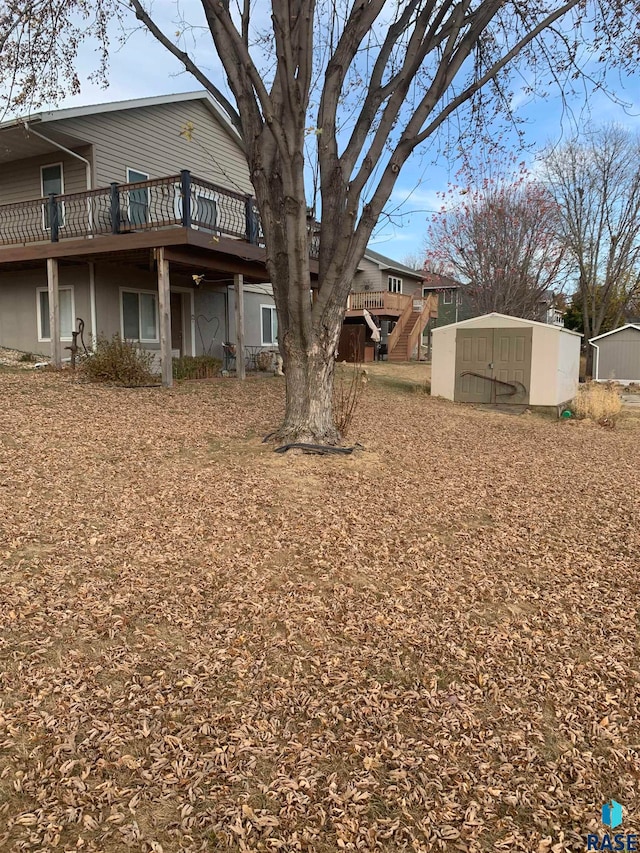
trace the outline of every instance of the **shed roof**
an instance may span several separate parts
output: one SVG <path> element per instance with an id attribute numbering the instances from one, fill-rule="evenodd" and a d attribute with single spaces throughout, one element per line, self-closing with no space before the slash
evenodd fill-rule
<path id="1" fill-rule="evenodd" d="M 610 331 L 594 337 L 589 339 L 589 343 L 600 340 L 611 335 L 613 335 L 626 329 L 633 328 L 640 332 L 640 325 L 632 323 L 630 323 Z"/>
<path id="2" fill-rule="evenodd" d="M 431 334 L 436 334 L 446 329 L 450 329 L 453 327 L 472 327 L 478 323 L 478 321 L 488 318 L 495 318 L 499 327 L 499 320 L 505 320 L 520 323 L 524 326 L 541 327 L 547 329 L 551 329 L 558 333 L 562 333 L 582 337 L 582 334 L 562 327 L 533 320 L 506 315 L 496 312 L 491 313 L 434 328 Z"/>

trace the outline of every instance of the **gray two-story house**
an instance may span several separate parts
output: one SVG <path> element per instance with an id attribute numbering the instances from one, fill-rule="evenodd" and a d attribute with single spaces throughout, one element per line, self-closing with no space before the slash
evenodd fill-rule
<path id="1" fill-rule="evenodd" d="M 406 361 L 420 355 L 420 340 L 423 330 L 431 317 L 437 315 L 437 297 L 423 293 L 423 273 L 367 248 L 355 274 L 348 300 L 341 338 L 340 356 L 348 360 L 368 361 L 373 359 L 375 351 L 370 332 L 363 318 L 365 310 L 369 313 L 381 334 L 379 353 L 391 360 Z"/>
<path id="2" fill-rule="evenodd" d="M 276 348 L 277 321 L 265 264 L 265 254 L 242 140 L 229 116 L 207 92 L 197 92 L 46 112 L 0 124 L 0 346 L 47 355 L 58 365 L 81 317 L 86 337 L 121 335 L 161 354 L 164 384 L 170 384 L 172 355 L 221 354 L 224 342 L 238 342 L 249 349 Z"/>

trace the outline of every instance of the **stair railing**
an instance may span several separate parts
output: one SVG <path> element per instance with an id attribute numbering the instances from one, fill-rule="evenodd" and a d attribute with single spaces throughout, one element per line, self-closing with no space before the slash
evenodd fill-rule
<path id="1" fill-rule="evenodd" d="M 409 299 L 398 319 L 394 328 L 388 337 L 387 344 L 387 357 L 389 357 L 394 350 L 402 333 L 405 329 L 410 317 L 413 312 L 414 299 Z"/>
<path id="2" fill-rule="evenodd" d="M 437 316 L 438 299 L 436 294 L 430 293 L 422 299 L 423 305 L 422 310 L 409 333 L 409 337 L 407 343 L 407 361 L 411 358 L 413 352 L 420 340 L 424 328 L 432 315 Z M 413 305 L 419 300 L 413 300 L 412 305 Z"/>

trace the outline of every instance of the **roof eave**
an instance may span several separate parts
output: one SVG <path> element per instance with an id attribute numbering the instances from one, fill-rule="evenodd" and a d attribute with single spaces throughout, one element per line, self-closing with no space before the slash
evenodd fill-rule
<path id="1" fill-rule="evenodd" d="M 640 325 L 633 323 L 628 323 L 608 332 L 603 333 L 588 340 L 590 344 L 601 339 L 617 333 L 629 328 L 633 328 L 640 331 Z"/>

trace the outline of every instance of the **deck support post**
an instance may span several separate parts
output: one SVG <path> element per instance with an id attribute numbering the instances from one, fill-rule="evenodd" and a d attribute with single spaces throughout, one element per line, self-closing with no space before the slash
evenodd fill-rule
<path id="1" fill-rule="evenodd" d="M 60 336 L 59 286 L 59 272 L 57 259 L 53 258 L 47 258 L 47 276 L 49 311 L 49 322 L 51 346 L 51 361 L 54 367 L 59 369 L 62 365 L 62 350 Z"/>
<path id="2" fill-rule="evenodd" d="M 159 305 L 160 351 L 162 383 L 163 387 L 172 387 L 173 381 L 171 342 L 170 282 L 169 261 L 165 259 L 164 248 L 160 247 L 156 251 L 158 285 Z"/>
<path id="3" fill-rule="evenodd" d="M 243 275 L 237 273 L 234 277 L 235 301 L 236 350 L 236 374 L 237 378 L 244 380 L 245 376 L 244 343 L 244 298 Z"/>

